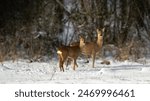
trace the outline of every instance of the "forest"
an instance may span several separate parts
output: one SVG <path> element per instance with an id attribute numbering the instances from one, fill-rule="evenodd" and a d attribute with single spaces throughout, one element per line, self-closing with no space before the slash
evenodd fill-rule
<path id="1" fill-rule="evenodd" d="M 0 62 L 7 60 L 11 60 L 15 61 L 20 58 L 36 61 L 44 56 L 48 56 L 50 58 L 56 57 L 56 50 L 61 44 L 65 45 L 69 45 L 70 43 L 79 41 L 79 35 L 86 36 L 86 40 L 90 41 L 95 40 L 96 32 L 96 28 L 105 28 L 105 32 L 103 34 L 103 49 L 101 53 L 103 57 L 108 56 L 104 53 L 107 51 L 111 51 L 110 53 L 115 50 L 117 50 L 117 53 L 115 53 L 114 58 L 120 60 L 126 60 L 130 59 L 135 61 L 140 58 L 147 57 L 149 56 L 150 48 L 150 0 L 1 0 L 0 3 Z"/>

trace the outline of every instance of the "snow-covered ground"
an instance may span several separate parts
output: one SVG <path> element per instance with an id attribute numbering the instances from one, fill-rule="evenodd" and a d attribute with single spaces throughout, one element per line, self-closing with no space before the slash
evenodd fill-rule
<path id="1" fill-rule="evenodd" d="M 139 63 L 131 62 L 127 61 L 123 62 L 114 61 L 110 60 L 111 64 L 109 65 L 102 65 L 100 62 L 103 60 L 96 60 L 95 67 L 96 68 L 92 68 L 91 61 L 89 62 L 91 63 L 84 63 L 84 60 L 80 59 L 78 59 L 77 64 L 78 62 L 78 67 L 75 72 L 72 69 L 70 65 L 66 68 L 65 67 L 65 72 L 61 72 L 58 67 L 58 60 L 54 59 L 48 62 L 35 62 L 29 63 L 28 61 L 24 60 L 20 60 L 13 63 L 12 61 L 6 61 L 2 63 L 4 64 L 0 64 L 0 82 L 1 84 L 10 83 L 16 84 L 21 83 L 57 83 L 57 84 L 61 83 L 78 84 L 82 83 L 86 84 L 86 83 L 90 84 L 97 83 L 135 83 L 135 84 L 140 83 L 150 83 L 150 64 L 148 60 L 145 61 L 147 62 Z"/>

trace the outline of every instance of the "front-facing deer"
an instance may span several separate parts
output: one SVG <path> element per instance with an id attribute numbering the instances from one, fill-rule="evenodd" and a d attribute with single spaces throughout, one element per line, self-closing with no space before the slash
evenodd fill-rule
<path id="1" fill-rule="evenodd" d="M 65 61 L 69 58 L 73 60 L 73 70 L 75 70 L 75 67 L 79 67 L 78 66 L 76 62 L 76 61 L 80 53 L 80 49 L 79 45 L 75 45 L 77 46 L 63 46 L 59 47 L 57 52 L 59 59 L 59 63 L 60 71 L 64 71 L 64 69 L 63 65 Z"/>
<path id="2" fill-rule="evenodd" d="M 102 34 L 104 31 L 104 29 L 101 30 L 101 32 L 98 28 L 97 30 L 97 41 L 95 42 L 85 42 L 85 39 L 82 37 L 80 37 L 80 45 L 81 53 L 87 56 L 91 56 L 93 61 L 92 66 L 94 68 L 95 59 L 97 51 L 98 53 L 102 47 L 103 42 L 103 38 Z"/>

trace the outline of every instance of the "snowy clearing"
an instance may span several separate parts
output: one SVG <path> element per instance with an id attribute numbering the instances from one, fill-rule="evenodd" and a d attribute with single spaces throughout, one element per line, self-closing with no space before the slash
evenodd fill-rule
<path id="1" fill-rule="evenodd" d="M 58 67 L 58 60 L 54 59 L 49 62 L 37 62 L 29 63 L 28 61 L 24 60 L 20 60 L 13 63 L 12 61 L 8 61 L 2 62 L 4 63 L 0 65 L 0 83 L 4 84 L 7 83 L 18 83 L 50 83 L 59 84 L 63 83 L 68 84 L 79 84 L 86 83 L 90 84 L 97 83 L 95 84 L 102 83 L 150 83 L 150 65 L 146 59 L 146 64 L 131 62 L 127 61 L 123 62 L 112 61 L 111 59 L 111 65 L 104 65 L 100 64 L 101 60 L 96 60 L 95 67 L 96 68 L 92 68 L 91 61 L 89 62 L 91 63 L 84 63 L 82 59 L 81 59 L 77 61 L 78 65 L 78 68 L 76 68 L 76 71 L 73 71 L 70 65 L 66 68 L 65 67 L 65 72 L 61 72 Z"/>

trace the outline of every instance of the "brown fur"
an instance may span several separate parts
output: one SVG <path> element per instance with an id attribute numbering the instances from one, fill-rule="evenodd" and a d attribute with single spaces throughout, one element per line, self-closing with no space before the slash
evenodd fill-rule
<path id="1" fill-rule="evenodd" d="M 98 53 L 102 47 L 103 41 L 102 31 L 104 31 L 104 29 L 101 31 L 97 29 L 97 41 L 95 42 L 87 42 L 89 43 L 85 42 L 85 41 L 83 37 L 80 37 L 80 47 L 82 54 L 89 56 L 91 56 L 93 61 L 92 67 L 94 68 L 95 59 L 97 51 Z"/>
<path id="2" fill-rule="evenodd" d="M 76 62 L 76 58 L 77 59 L 80 53 L 80 47 L 78 46 L 62 46 L 58 49 L 57 53 L 59 58 L 59 66 L 61 71 L 64 71 L 64 69 L 63 65 L 66 60 L 66 59 L 71 58 L 73 61 L 73 70 L 75 70 L 75 67 L 79 67 L 78 66 Z"/>

